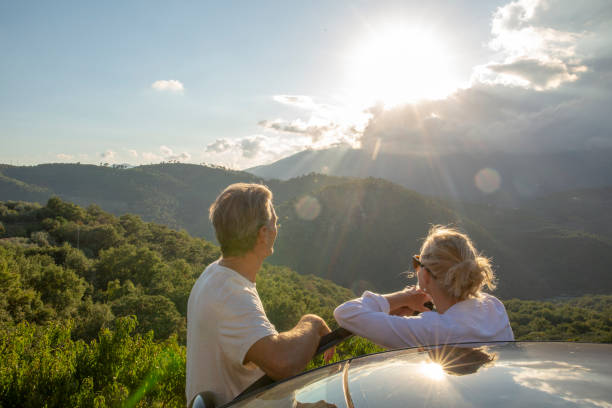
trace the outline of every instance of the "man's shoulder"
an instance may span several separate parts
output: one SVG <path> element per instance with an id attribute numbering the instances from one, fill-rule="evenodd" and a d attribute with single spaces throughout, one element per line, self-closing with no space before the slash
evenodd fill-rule
<path id="1" fill-rule="evenodd" d="M 197 280 L 195 286 L 196 292 L 198 296 L 204 295 L 210 298 L 219 299 L 232 295 L 234 296 L 241 292 L 247 293 L 251 292 L 249 285 L 245 284 L 245 279 L 237 273 L 227 268 L 222 266 L 215 262 L 207 267 Z"/>

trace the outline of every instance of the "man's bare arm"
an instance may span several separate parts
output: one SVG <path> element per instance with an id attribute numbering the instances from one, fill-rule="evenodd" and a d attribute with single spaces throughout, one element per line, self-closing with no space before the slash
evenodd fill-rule
<path id="1" fill-rule="evenodd" d="M 303 370 L 315 353 L 321 337 L 331 331 L 323 319 L 315 315 L 304 315 L 292 330 L 263 338 L 254 343 L 246 354 L 244 363 L 252 362 L 258 366 L 270 377 L 275 380 L 283 379 L 297 374 Z"/>

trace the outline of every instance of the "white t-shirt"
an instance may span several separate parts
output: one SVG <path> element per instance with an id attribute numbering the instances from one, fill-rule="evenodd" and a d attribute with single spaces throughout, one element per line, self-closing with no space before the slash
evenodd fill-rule
<path id="1" fill-rule="evenodd" d="M 246 354 L 252 345 L 263 337 L 279 334 L 267 318 L 254 283 L 233 270 L 222 266 L 216 261 L 207 267 L 194 284 L 188 301 L 187 322 L 186 393 L 188 405 L 198 392 L 211 391 L 218 406 L 231 400 L 265 373 L 253 363 L 243 364 Z"/>
<path id="2" fill-rule="evenodd" d="M 344 303 L 335 309 L 334 315 L 340 326 L 381 346 L 388 348 L 397 348 L 468 342 L 513 341 L 514 337 L 504 305 L 494 296 L 484 293 L 478 298 L 471 298 L 452 305 L 443 315 L 432 311 L 409 317 L 388 315 L 390 307 L 387 300 L 381 295 L 366 291 L 361 297 Z"/>

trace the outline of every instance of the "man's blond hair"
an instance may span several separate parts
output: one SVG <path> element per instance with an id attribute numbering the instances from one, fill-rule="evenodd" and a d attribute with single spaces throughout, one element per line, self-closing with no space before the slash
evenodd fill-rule
<path id="1" fill-rule="evenodd" d="M 270 222 L 273 213 L 272 204 L 273 193 L 265 186 L 261 184 L 236 183 L 229 186 L 219 195 L 209 209 L 209 218 L 214 226 L 217 239 L 221 246 L 223 256 L 238 256 L 243 255 L 249 251 L 255 246 L 260 228 Z"/>

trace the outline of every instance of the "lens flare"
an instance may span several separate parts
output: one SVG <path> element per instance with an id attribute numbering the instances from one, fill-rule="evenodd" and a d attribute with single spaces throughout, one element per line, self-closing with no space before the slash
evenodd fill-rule
<path id="1" fill-rule="evenodd" d="M 319 216 L 321 210 L 321 206 L 318 200 L 314 197 L 306 195 L 298 200 L 295 206 L 296 212 L 299 218 L 306 220 L 311 221 L 315 219 Z"/>
<path id="2" fill-rule="evenodd" d="M 495 169 L 489 168 L 482 168 L 475 176 L 475 183 L 478 189 L 487 194 L 493 193 L 499 189 L 501 182 L 501 177 L 499 173 Z"/>

